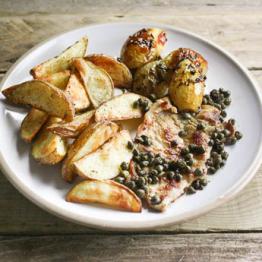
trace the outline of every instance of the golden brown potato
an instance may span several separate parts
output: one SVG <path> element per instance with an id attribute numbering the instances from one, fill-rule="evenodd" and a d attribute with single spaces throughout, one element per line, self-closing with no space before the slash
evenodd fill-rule
<path id="1" fill-rule="evenodd" d="M 174 74 L 170 83 L 169 94 L 170 98 L 177 108 L 181 111 L 191 111 L 195 112 L 198 111 L 201 105 L 205 89 L 205 84 L 202 76 L 197 70 L 195 65 L 189 60 L 185 59 L 180 62 L 177 69 Z M 194 72 L 194 74 L 191 73 Z"/>
<path id="2" fill-rule="evenodd" d="M 34 67 L 30 72 L 36 80 L 42 77 L 48 76 L 53 74 L 70 68 L 71 64 L 73 58 L 82 57 L 85 55 L 88 43 L 88 39 L 84 37 L 83 38 L 65 50 L 59 55 L 56 57 L 50 59 Z"/>
<path id="3" fill-rule="evenodd" d="M 100 123 L 95 123 L 85 129 L 75 141 L 72 145 L 69 150 L 66 158 L 63 164 L 62 171 L 62 175 L 64 179 L 68 182 L 72 181 L 74 177 L 73 168 L 73 163 L 88 154 L 96 150 L 108 140 L 116 134 L 119 129 L 118 125 L 112 122 L 102 122 Z"/>
<path id="4" fill-rule="evenodd" d="M 48 118 L 48 115 L 44 112 L 40 110 L 33 108 L 32 108 L 22 122 L 20 130 L 20 134 L 22 139 L 26 142 L 31 142 L 43 125 L 44 125 Z"/>
<path id="5" fill-rule="evenodd" d="M 107 55 L 99 54 L 94 54 L 92 55 L 86 56 L 85 59 L 104 69 L 111 77 L 113 81 L 115 87 L 122 88 L 130 88 L 132 83 L 132 75 L 130 71 L 126 65 Z"/>
<path id="6" fill-rule="evenodd" d="M 167 67 L 166 67 L 165 63 L 161 60 L 157 60 L 146 64 L 143 66 L 137 69 L 134 76 L 133 87 L 133 92 L 146 96 L 148 96 L 152 94 L 156 94 L 157 98 L 161 98 L 167 95 L 169 86 L 168 80 L 169 80 Z"/>
<path id="7" fill-rule="evenodd" d="M 195 67 L 195 68 L 201 75 L 205 76 L 207 72 L 208 68 L 208 64 L 206 60 L 204 59 L 202 55 L 201 55 L 195 51 L 188 48 L 180 48 L 178 49 L 173 51 L 164 58 L 163 60 L 166 64 L 167 67 L 171 69 L 175 69 L 182 60 L 187 59 L 191 61 Z"/>
<path id="8" fill-rule="evenodd" d="M 73 63 L 75 67 L 79 73 L 84 84 L 86 91 L 91 102 L 94 107 L 96 108 L 101 104 L 106 101 L 111 99 L 113 96 L 113 89 L 114 87 L 113 82 L 111 78 L 107 72 L 103 69 L 99 67 L 88 61 L 78 58 L 80 59 L 75 59 Z"/>
<path id="9" fill-rule="evenodd" d="M 50 125 L 47 129 L 52 132 L 63 137 L 75 138 L 76 137 L 89 125 L 96 110 L 92 110 L 79 115 L 76 115 L 73 121 L 69 122 L 61 121 L 57 123 Z"/>
<path id="10" fill-rule="evenodd" d="M 66 120 L 64 121 L 72 121 L 75 113 L 73 105 L 71 101 L 64 92 L 49 83 L 38 80 L 31 80 L 8 88 L 2 91 L 3 95 L 11 102 L 15 104 L 22 105 L 29 105 L 33 107 L 44 111 L 49 114 L 61 118 Z"/>
<path id="11" fill-rule="evenodd" d="M 40 132 L 36 140 L 33 144 L 32 149 L 32 154 L 33 158 L 43 164 L 52 165 L 59 163 L 65 156 L 67 152 L 67 143 L 64 139 L 57 135 L 47 130 L 47 127 L 52 124 L 61 121 L 61 119 L 53 117 L 51 117 L 48 121 L 47 123 Z"/>
<path id="12" fill-rule="evenodd" d="M 70 77 L 67 85 L 64 91 L 71 100 L 74 105 L 75 111 L 78 112 L 82 111 L 86 109 L 90 106 L 90 102 L 86 92 L 85 88 L 80 79 L 80 76 L 76 73 L 72 73 Z"/>
<path id="13" fill-rule="evenodd" d="M 124 210 L 134 212 L 141 212 L 142 207 L 141 200 L 137 197 L 135 193 L 125 186 L 116 182 L 108 180 L 109 181 L 83 181 L 73 187 L 67 195 L 66 200 L 70 202 L 83 203 L 99 203 L 108 206 L 112 208 Z"/>
<path id="14" fill-rule="evenodd" d="M 151 61 L 155 60 L 159 57 L 162 50 L 167 40 L 166 34 L 163 30 L 156 28 L 150 28 L 148 29 L 143 29 L 137 32 L 133 35 L 129 37 L 123 46 L 121 52 L 121 61 L 126 64 L 129 69 L 136 69 Z"/>

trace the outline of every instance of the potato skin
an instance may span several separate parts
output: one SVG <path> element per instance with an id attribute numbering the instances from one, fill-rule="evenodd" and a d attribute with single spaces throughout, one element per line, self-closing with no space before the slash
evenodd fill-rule
<path id="1" fill-rule="evenodd" d="M 197 112 L 202 104 L 202 99 L 204 94 L 205 88 L 205 83 L 202 75 L 197 71 L 196 67 L 189 59 L 185 59 L 179 63 L 179 67 L 177 69 L 174 73 L 169 87 L 169 95 L 171 100 L 180 111 L 188 111 Z"/>
<path id="2" fill-rule="evenodd" d="M 128 69 L 136 69 L 151 61 L 156 60 L 159 56 L 167 41 L 166 34 L 163 30 L 156 28 L 151 28 L 147 29 L 143 29 L 137 32 L 131 36 L 127 39 L 122 48 L 120 57 L 122 62 L 127 65 Z"/>

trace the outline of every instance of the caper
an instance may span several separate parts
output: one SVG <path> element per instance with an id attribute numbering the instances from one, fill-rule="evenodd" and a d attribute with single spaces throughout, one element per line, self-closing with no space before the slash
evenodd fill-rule
<path id="1" fill-rule="evenodd" d="M 209 102 L 208 101 L 206 97 L 204 97 L 202 101 L 202 104 L 205 105 Z"/>
<path id="2" fill-rule="evenodd" d="M 147 162 L 148 158 L 148 155 L 146 154 L 141 154 L 140 157 L 142 161 L 146 160 Z"/>
<path id="3" fill-rule="evenodd" d="M 217 171 L 220 167 L 220 162 L 216 162 L 216 164 L 215 162 L 213 166 Z"/>
<path id="4" fill-rule="evenodd" d="M 178 134 L 180 137 L 184 137 L 188 134 L 184 131 L 182 130 L 181 131 L 180 130 Z"/>
<path id="5" fill-rule="evenodd" d="M 141 161 L 140 164 L 142 167 L 147 167 L 149 164 L 149 162 L 147 161 Z"/>
<path id="6" fill-rule="evenodd" d="M 231 93 L 229 90 L 224 91 L 223 93 L 226 98 L 230 97 Z"/>
<path id="7" fill-rule="evenodd" d="M 191 119 L 191 115 L 188 113 L 182 113 L 181 115 L 183 119 L 187 120 Z"/>
<path id="8" fill-rule="evenodd" d="M 190 153 L 189 149 L 187 148 L 183 148 L 181 151 L 181 155 L 186 155 Z"/>
<path id="9" fill-rule="evenodd" d="M 139 98 L 137 101 L 139 106 L 142 106 L 143 102 L 142 98 Z"/>
<path id="10" fill-rule="evenodd" d="M 145 197 L 145 190 L 141 189 L 137 189 L 139 190 L 136 190 L 136 193 L 139 198 L 142 199 Z"/>
<path id="11" fill-rule="evenodd" d="M 137 149 L 134 149 L 132 153 L 133 153 L 134 157 L 135 156 L 139 155 L 139 153 Z"/>
<path id="12" fill-rule="evenodd" d="M 198 146 L 199 145 L 190 144 L 189 147 L 190 152 L 192 152 L 192 153 L 197 155 L 202 154 L 206 153 L 205 152 L 205 149 L 202 145 Z"/>
<path id="13" fill-rule="evenodd" d="M 204 124 L 202 123 L 198 123 L 197 126 L 197 130 L 204 130 L 205 128 Z"/>
<path id="14" fill-rule="evenodd" d="M 154 102 L 158 99 L 157 98 L 155 94 L 151 94 L 150 93 L 149 98 L 152 102 Z"/>
<path id="15" fill-rule="evenodd" d="M 211 159 L 207 159 L 206 164 L 208 166 L 212 166 L 213 164 L 213 160 Z"/>
<path id="16" fill-rule="evenodd" d="M 122 184 L 124 183 L 125 179 L 124 177 L 119 176 L 115 178 L 114 181 L 115 181 Z"/>
<path id="17" fill-rule="evenodd" d="M 231 104 L 231 99 L 229 97 L 224 99 L 224 103 L 227 107 L 228 106 Z"/>
<path id="18" fill-rule="evenodd" d="M 153 158 L 154 156 L 155 155 L 151 152 L 148 152 L 147 154 L 149 158 Z"/>
<path id="19" fill-rule="evenodd" d="M 218 157 L 214 158 L 213 163 L 215 167 L 220 165 L 221 161 L 222 163 L 222 158 L 219 154 Z"/>
<path id="20" fill-rule="evenodd" d="M 216 169 L 213 167 L 209 167 L 208 169 L 208 173 L 211 174 L 215 174 L 216 173 Z"/>
<path id="21" fill-rule="evenodd" d="M 222 132 L 218 133 L 217 138 L 217 139 L 221 140 L 224 139 L 224 135 Z"/>
<path id="22" fill-rule="evenodd" d="M 196 190 L 191 186 L 190 186 L 186 188 L 185 189 L 186 194 L 192 194 L 196 193 Z"/>
<path id="23" fill-rule="evenodd" d="M 163 161 L 161 157 L 158 157 L 154 159 L 153 163 L 154 165 L 158 165 L 163 163 Z"/>
<path id="24" fill-rule="evenodd" d="M 157 176 L 152 176 L 151 179 L 152 177 L 152 182 L 150 183 L 154 184 L 156 184 L 160 181 L 159 180 Z"/>
<path id="25" fill-rule="evenodd" d="M 139 163 L 141 160 L 140 155 L 134 155 L 132 159 L 136 162 Z"/>
<path id="26" fill-rule="evenodd" d="M 130 141 L 128 141 L 127 146 L 128 149 L 132 150 L 134 147 L 133 143 Z"/>
<path id="27" fill-rule="evenodd" d="M 212 158 L 216 158 L 220 155 L 218 153 L 213 151 L 212 153 L 211 151 L 211 156 Z"/>
<path id="28" fill-rule="evenodd" d="M 185 155 L 184 158 L 186 160 L 192 160 L 193 156 L 193 154 L 189 153 Z"/>
<path id="29" fill-rule="evenodd" d="M 164 169 L 162 165 L 158 165 L 154 168 L 158 171 L 156 172 L 162 172 Z"/>
<path id="30" fill-rule="evenodd" d="M 220 106 L 221 104 L 221 108 L 223 111 L 226 107 L 226 106 L 222 101 L 221 103 Z"/>
<path id="31" fill-rule="evenodd" d="M 178 144 L 176 140 L 172 140 L 174 141 L 171 141 L 170 145 L 173 147 L 176 147 Z"/>
<path id="32" fill-rule="evenodd" d="M 186 162 L 182 160 L 178 160 L 176 163 L 176 165 L 179 169 L 183 169 L 186 165 Z"/>
<path id="33" fill-rule="evenodd" d="M 224 118 L 220 116 L 219 119 L 219 120 L 222 124 L 224 122 Z"/>
<path id="34" fill-rule="evenodd" d="M 156 205 L 162 202 L 161 201 L 161 200 L 159 196 L 155 195 L 151 197 L 150 201 L 152 205 Z"/>
<path id="35" fill-rule="evenodd" d="M 134 190 L 136 186 L 134 181 L 128 181 L 126 184 L 126 186 L 133 190 L 133 188 Z"/>
<path id="36" fill-rule="evenodd" d="M 199 180 L 198 179 L 194 181 L 191 186 L 196 190 L 202 190 L 203 188 Z"/>
<path id="37" fill-rule="evenodd" d="M 217 109 L 221 110 L 221 105 L 217 103 L 214 104 L 214 105 Z"/>
<path id="38" fill-rule="evenodd" d="M 176 182 L 180 182 L 182 178 L 183 177 L 179 174 L 175 174 L 174 179 Z"/>
<path id="39" fill-rule="evenodd" d="M 173 179 L 175 175 L 176 174 L 172 171 L 168 171 L 166 174 L 168 179 Z"/>
<path id="40" fill-rule="evenodd" d="M 202 186 L 206 186 L 208 182 L 207 179 L 203 178 L 200 179 L 200 183 Z"/>
<path id="41" fill-rule="evenodd" d="M 224 136 L 227 137 L 231 135 L 231 133 L 228 129 L 224 129 L 223 132 Z"/>
<path id="42" fill-rule="evenodd" d="M 126 170 L 124 170 L 120 172 L 120 175 L 126 178 L 128 178 L 130 175 L 128 171 Z"/>
<path id="43" fill-rule="evenodd" d="M 228 156 L 228 153 L 226 151 L 222 151 L 221 154 L 221 156 L 223 160 L 227 160 Z"/>
<path id="44" fill-rule="evenodd" d="M 215 144 L 213 149 L 217 152 L 219 153 L 223 151 L 224 149 L 224 145 L 222 144 L 217 144 L 219 143 Z"/>
<path id="45" fill-rule="evenodd" d="M 210 139 L 208 143 L 209 146 L 213 146 L 214 144 L 214 140 L 212 139 Z"/>
<path id="46" fill-rule="evenodd" d="M 166 170 L 164 171 L 168 170 L 169 166 L 169 164 L 168 163 L 164 163 L 163 166 L 163 170 Z"/>
<path id="47" fill-rule="evenodd" d="M 211 137 L 213 138 L 211 139 L 216 139 L 218 135 L 218 132 L 214 132 Z"/>
<path id="48" fill-rule="evenodd" d="M 145 170 L 139 170 L 138 173 L 139 176 L 146 176 L 146 174 L 147 174 Z"/>
<path id="49" fill-rule="evenodd" d="M 229 124 L 234 125 L 235 125 L 236 122 L 235 119 L 229 119 L 228 122 Z"/>
<path id="50" fill-rule="evenodd" d="M 138 108 L 139 106 L 139 101 L 138 100 L 133 103 L 133 108 Z"/>
<path id="51" fill-rule="evenodd" d="M 227 115 L 227 114 L 225 110 L 223 110 L 221 111 L 221 115 L 224 119 Z"/>
<path id="52" fill-rule="evenodd" d="M 143 144 L 144 140 L 140 137 L 136 137 L 135 140 L 136 143 Z"/>
<path id="53" fill-rule="evenodd" d="M 189 159 L 191 160 L 187 160 L 186 163 L 188 166 L 192 166 L 193 164 L 193 159 Z"/>
<path id="54" fill-rule="evenodd" d="M 185 165 L 181 171 L 182 172 L 185 174 L 188 174 L 192 171 L 190 166 L 186 165 Z"/>
<path id="55" fill-rule="evenodd" d="M 120 166 L 122 170 L 128 170 L 128 163 L 124 162 L 122 162 Z"/>
<path id="56" fill-rule="evenodd" d="M 226 141 L 226 144 L 230 145 L 234 145 L 237 141 L 237 139 L 233 137 L 230 137 L 232 138 L 228 138 Z"/>
<path id="57" fill-rule="evenodd" d="M 143 177 L 139 177 L 137 181 L 138 186 L 141 186 L 145 184 L 146 182 L 145 178 Z"/>
<path id="58" fill-rule="evenodd" d="M 210 92 L 210 97 L 215 98 L 218 96 L 219 96 L 218 90 L 214 89 Z"/>
<path id="59" fill-rule="evenodd" d="M 243 136 L 241 132 L 237 131 L 235 133 L 235 138 L 238 140 L 240 140 Z"/>
<path id="60" fill-rule="evenodd" d="M 150 171 L 150 175 L 155 176 L 157 176 L 158 172 L 157 170 L 153 169 Z"/>
<path id="61" fill-rule="evenodd" d="M 143 110 L 145 113 L 149 111 L 149 109 L 150 109 L 148 105 L 147 106 L 143 108 Z"/>
<path id="62" fill-rule="evenodd" d="M 194 175 L 198 177 L 201 176 L 202 176 L 202 171 L 198 168 L 197 167 L 194 171 Z"/>
<path id="63" fill-rule="evenodd" d="M 220 168 L 224 166 L 225 164 L 225 160 L 224 160 L 220 162 Z"/>

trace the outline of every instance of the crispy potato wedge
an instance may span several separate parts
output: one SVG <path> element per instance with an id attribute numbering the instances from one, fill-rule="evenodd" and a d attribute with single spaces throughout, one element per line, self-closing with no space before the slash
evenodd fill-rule
<path id="1" fill-rule="evenodd" d="M 31 80 L 8 88 L 2 91 L 3 95 L 11 102 L 15 104 L 30 105 L 35 108 L 42 110 L 49 114 L 61 118 L 66 120 L 64 121 L 72 121 L 74 116 L 74 109 L 73 105 L 70 100 L 63 91 L 52 85 L 46 82 L 38 80 Z"/>
<path id="2" fill-rule="evenodd" d="M 96 108 L 101 104 L 106 101 L 112 98 L 113 94 L 113 90 L 114 86 L 111 78 L 107 72 L 101 68 L 88 61 L 86 61 L 83 59 L 75 59 L 74 61 L 74 65 L 80 74 L 81 77 L 86 89 L 89 98 L 93 106 Z"/>
<path id="3" fill-rule="evenodd" d="M 70 76 L 70 70 L 63 70 L 65 71 L 58 72 L 53 74 L 47 75 L 43 77 L 40 77 L 36 80 L 40 80 L 46 82 L 47 82 L 63 90 L 65 89 L 68 83 Z"/>
<path id="4" fill-rule="evenodd" d="M 48 130 L 62 137 L 69 137 L 73 138 L 78 136 L 90 123 L 95 112 L 96 111 L 92 110 L 76 116 L 75 117 L 71 122 L 60 121 L 62 122 L 55 123 L 46 128 Z"/>
<path id="5" fill-rule="evenodd" d="M 79 137 L 75 141 L 71 146 L 69 150 L 66 158 L 63 164 L 62 171 L 62 176 L 67 182 L 71 182 L 73 179 L 75 174 L 73 172 L 73 163 L 88 154 L 94 151 L 102 145 L 108 140 L 116 134 L 119 129 L 118 125 L 112 122 L 104 122 L 102 123 L 95 123 L 83 131 Z"/>
<path id="6" fill-rule="evenodd" d="M 74 105 L 75 111 L 78 112 L 85 110 L 90 106 L 90 102 L 88 97 L 84 86 L 80 80 L 80 76 L 77 75 L 79 74 L 73 73 L 72 73 L 70 77 L 67 85 L 64 91 L 71 100 Z"/>
<path id="7" fill-rule="evenodd" d="M 99 149 L 87 155 L 74 163 L 75 172 L 80 176 L 84 178 L 101 180 L 106 179 L 111 179 L 117 176 L 119 173 L 120 164 L 123 162 L 129 162 L 132 157 L 132 152 L 127 147 L 127 143 L 132 140 L 129 133 L 127 130 L 123 130 L 118 133 L 106 143 Z"/>
<path id="8" fill-rule="evenodd" d="M 179 63 L 179 67 L 175 71 L 171 80 L 169 88 L 169 95 L 171 100 L 176 106 L 180 111 L 188 111 L 197 112 L 202 104 L 202 99 L 204 94 L 205 88 L 205 83 L 201 76 L 199 72 L 189 59 L 185 59 Z M 191 71 L 192 67 L 195 73 L 192 76 Z"/>
<path id="9" fill-rule="evenodd" d="M 139 98 L 140 99 L 148 101 L 149 106 L 151 105 L 151 101 L 147 98 L 134 93 L 124 93 L 126 94 L 119 95 L 104 103 L 97 109 L 95 115 L 95 119 L 97 122 L 102 121 L 111 121 L 124 120 L 136 118 L 141 118 L 143 115 L 141 108 L 137 107 L 135 109 L 134 104 Z"/>
<path id="10" fill-rule="evenodd" d="M 48 118 L 48 115 L 44 112 L 40 110 L 33 108 L 32 108 L 28 114 L 26 116 L 22 122 L 20 130 L 20 135 L 22 139 L 26 142 L 31 142 L 43 125 L 44 125 Z"/>
<path id="11" fill-rule="evenodd" d="M 85 55 L 87 48 L 88 43 L 88 39 L 84 37 L 77 42 L 65 50 L 59 55 L 56 57 L 50 59 L 34 67 L 30 72 L 32 76 L 36 79 L 50 75 L 70 68 L 71 64 L 73 58 L 82 57 Z"/>
<path id="12" fill-rule="evenodd" d="M 159 58 L 160 54 L 164 47 L 167 41 L 166 34 L 163 30 L 156 28 L 149 28 L 147 29 L 143 29 L 130 36 L 129 37 L 123 46 L 121 52 L 121 61 L 126 64 L 129 69 L 136 69 L 151 61 L 153 61 Z"/>
<path id="13" fill-rule="evenodd" d="M 52 165 L 53 165 L 61 161 L 65 156 L 67 152 L 67 144 L 65 140 L 59 136 L 47 130 L 47 127 L 52 124 L 56 122 L 61 121 L 61 119 L 53 117 L 51 117 L 48 121 L 46 125 L 44 127 L 40 132 L 36 140 L 33 144 L 32 149 L 32 154 L 33 158 L 43 164 Z"/>
<path id="14" fill-rule="evenodd" d="M 110 75 L 113 81 L 115 87 L 122 88 L 130 88 L 132 84 L 132 75 L 130 71 L 127 66 L 123 63 L 120 62 L 113 58 L 113 57 L 101 54 L 93 54 L 85 57 L 86 60 L 91 62 L 97 66 L 101 67 L 102 68 Z"/>
<path id="15" fill-rule="evenodd" d="M 141 212 L 142 207 L 141 200 L 137 197 L 135 193 L 125 186 L 116 182 L 108 180 L 110 181 L 83 181 L 78 184 L 72 188 L 66 196 L 66 200 L 70 202 L 83 203 L 98 203 L 103 204 L 112 208 L 124 210 L 134 212 Z"/>

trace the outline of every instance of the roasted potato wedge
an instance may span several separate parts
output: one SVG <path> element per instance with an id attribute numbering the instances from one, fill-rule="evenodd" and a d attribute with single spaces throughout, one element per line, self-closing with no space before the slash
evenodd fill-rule
<path id="1" fill-rule="evenodd" d="M 123 46 L 121 52 L 121 61 L 126 64 L 129 69 L 136 69 L 151 61 L 158 59 L 162 50 L 164 46 L 167 41 L 166 34 L 163 30 L 156 28 L 150 28 L 148 29 L 143 29 L 137 32 L 133 35 L 129 37 Z"/>
<path id="2" fill-rule="evenodd" d="M 51 125 L 46 129 L 62 137 L 69 137 L 73 138 L 78 136 L 90 123 L 95 112 L 96 111 L 92 110 L 76 116 L 75 117 L 71 122 L 60 121 Z"/>
<path id="3" fill-rule="evenodd" d="M 30 72 L 36 80 L 37 79 L 50 75 L 70 68 L 71 67 L 71 63 L 73 58 L 82 57 L 85 55 L 87 48 L 88 43 L 88 39 L 84 37 L 77 42 L 65 50 L 59 55 L 56 57 L 50 59 L 34 67 Z"/>
<path id="4" fill-rule="evenodd" d="M 56 87 L 46 82 L 38 80 L 31 80 L 8 88 L 2 91 L 3 95 L 11 102 L 15 104 L 30 105 L 35 108 L 42 110 L 49 114 L 66 120 L 67 121 L 72 121 L 74 116 L 74 109 L 73 105 L 70 100 L 65 94 L 65 93 Z"/>
<path id="5" fill-rule="evenodd" d="M 204 93 L 205 89 L 205 85 L 204 81 L 201 77 L 201 74 L 197 71 L 195 66 L 190 60 L 186 59 L 179 63 L 179 68 L 175 71 L 169 87 L 169 95 L 171 100 L 176 106 L 180 111 L 188 111 L 197 112 L 202 104 L 202 100 Z M 194 74 L 191 73 L 192 70 L 194 70 Z"/>
<path id="6" fill-rule="evenodd" d="M 102 68 L 109 74 L 113 81 L 115 87 L 121 88 L 125 88 L 129 89 L 131 87 L 132 81 L 132 75 L 130 71 L 126 65 L 125 64 L 118 61 L 112 57 L 106 55 L 100 54 L 95 54 L 87 56 L 86 55 L 85 59 Z"/>
<path id="7" fill-rule="evenodd" d="M 207 61 L 203 58 L 204 57 L 195 51 L 188 48 L 180 48 L 178 49 L 173 51 L 164 58 L 163 60 L 168 68 L 171 69 L 175 69 L 182 60 L 187 59 L 191 61 L 195 67 L 197 71 L 199 71 L 200 74 L 204 76 L 206 75 L 208 69 L 208 65 Z"/>
<path id="8" fill-rule="evenodd" d="M 119 95 L 104 103 L 97 109 L 95 115 L 95 119 L 97 122 L 102 121 L 111 121 L 124 120 L 136 118 L 141 118 L 143 115 L 141 108 L 137 107 L 135 109 L 134 104 L 139 99 L 145 100 L 148 102 L 149 106 L 151 105 L 151 101 L 145 97 L 139 95 L 134 93 L 124 93 L 126 94 Z"/>
<path id="9" fill-rule="evenodd" d="M 70 76 L 70 70 L 63 70 L 65 71 L 58 72 L 53 74 L 47 75 L 43 77 L 38 78 L 37 80 L 41 80 L 42 81 L 47 82 L 63 90 L 64 90 L 68 83 Z"/>
<path id="10" fill-rule="evenodd" d="M 85 203 L 98 203 L 103 204 L 112 208 L 124 210 L 134 212 L 141 212 L 142 207 L 141 200 L 137 197 L 135 193 L 125 186 L 116 182 L 108 180 L 110 181 L 83 181 L 73 187 L 67 195 L 66 199 L 68 202 Z"/>
<path id="11" fill-rule="evenodd" d="M 20 134 L 22 139 L 26 142 L 31 142 L 43 125 L 44 125 L 48 118 L 48 115 L 44 112 L 40 110 L 33 108 L 32 108 L 28 114 L 26 116 L 22 122 L 20 130 Z"/>
<path id="12" fill-rule="evenodd" d="M 165 64 L 162 60 L 158 60 L 146 64 L 143 66 L 137 69 L 134 76 L 133 87 L 133 92 L 146 96 L 148 96 L 152 94 L 156 94 L 157 98 L 161 98 L 167 95 L 168 94 L 169 82 L 170 78 L 169 74 L 170 74 Z"/>
<path id="13" fill-rule="evenodd" d="M 72 73 L 70 77 L 67 85 L 64 91 L 71 100 L 74 105 L 74 106 L 76 112 L 80 112 L 87 109 L 90 106 L 90 102 L 86 92 L 85 88 L 80 79 L 80 75 L 79 77 L 78 74 L 74 73 Z"/>
<path id="14" fill-rule="evenodd" d="M 74 61 L 74 65 L 80 74 L 81 77 L 86 89 L 89 98 L 93 106 L 96 108 L 101 104 L 106 101 L 112 98 L 113 94 L 113 90 L 114 86 L 111 78 L 107 72 L 101 68 L 88 61 L 86 61 L 83 59 L 75 59 Z"/>
<path id="15" fill-rule="evenodd" d="M 127 130 L 123 130 L 118 133 L 106 143 L 99 149 L 87 155 L 74 163 L 74 167 L 77 174 L 84 178 L 101 180 L 106 179 L 111 179 L 117 176 L 119 173 L 120 164 L 123 162 L 129 162 L 132 157 L 132 152 L 127 147 L 127 143 L 132 140 L 129 133 Z"/>
<path id="16" fill-rule="evenodd" d="M 47 127 L 53 123 L 61 121 L 61 119 L 53 117 L 51 117 L 48 121 L 46 125 L 44 127 L 40 132 L 36 140 L 33 144 L 32 149 L 32 154 L 33 158 L 43 164 L 52 165 L 59 163 L 65 156 L 67 152 L 67 144 L 65 140 L 59 136 L 47 130 Z"/>
<path id="17" fill-rule="evenodd" d="M 72 181 L 74 177 L 73 168 L 73 163 L 88 154 L 94 151 L 102 145 L 108 140 L 116 134 L 119 129 L 118 125 L 112 122 L 105 122 L 101 123 L 93 123 L 90 127 L 86 128 L 71 146 L 69 150 L 66 158 L 63 164 L 62 171 L 62 175 L 64 179 L 68 182 Z"/>

